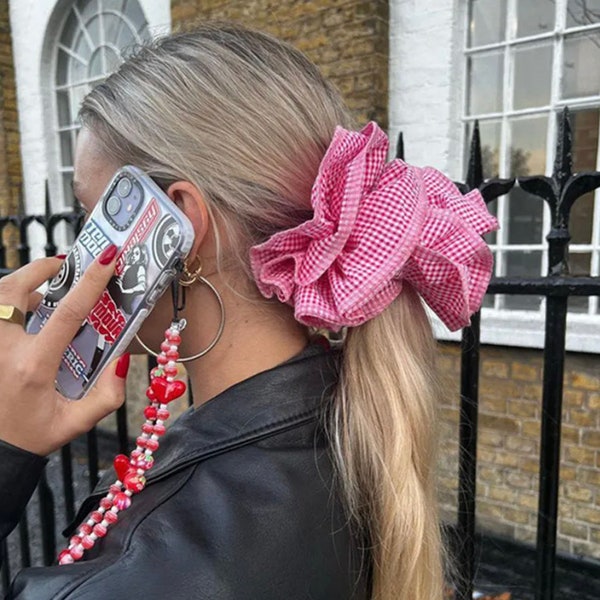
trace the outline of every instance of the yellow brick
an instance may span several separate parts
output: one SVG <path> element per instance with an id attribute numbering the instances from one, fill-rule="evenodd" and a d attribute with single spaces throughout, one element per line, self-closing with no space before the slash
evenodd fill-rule
<path id="1" fill-rule="evenodd" d="M 517 492 L 508 488 L 504 487 L 491 486 L 488 491 L 486 497 L 497 501 L 511 504 L 515 502 L 517 497 Z"/>
<path id="2" fill-rule="evenodd" d="M 538 500 L 537 495 L 527 495 L 521 490 L 517 498 L 517 505 L 533 510 L 537 510 L 538 506 Z"/>
<path id="3" fill-rule="evenodd" d="M 508 450 L 523 453 L 529 454 L 537 452 L 538 444 L 534 441 L 529 438 L 518 436 L 507 436 L 505 445 Z"/>
<path id="4" fill-rule="evenodd" d="M 591 431 L 584 431 L 582 434 L 582 446 L 589 446 L 595 448 L 600 448 L 600 431 L 593 430 Z"/>
<path id="5" fill-rule="evenodd" d="M 591 450 L 585 448 L 579 447 L 569 447 L 565 449 L 566 460 L 580 465 L 584 465 L 591 466 L 595 464 L 595 453 Z"/>
<path id="6" fill-rule="evenodd" d="M 570 482 L 563 486 L 564 488 L 564 494 L 566 498 L 579 502 L 583 502 L 587 503 L 591 501 L 593 497 L 591 490 L 578 484 L 577 482 Z"/>
<path id="7" fill-rule="evenodd" d="M 577 470 L 573 467 L 568 466 L 564 465 L 561 465 L 560 470 L 560 479 L 563 481 L 572 481 L 578 479 L 578 475 Z M 591 481 L 583 480 L 587 483 L 591 483 Z"/>
<path id="8" fill-rule="evenodd" d="M 531 489 L 532 485 L 532 480 L 530 475 L 525 474 L 517 472 L 512 472 L 507 475 L 507 482 L 510 486 L 518 488 L 527 489 Z"/>
<path id="9" fill-rule="evenodd" d="M 581 469 L 579 475 L 580 473 L 580 481 L 585 484 L 590 484 L 600 488 L 600 471 L 596 469 Z M 563 474 L 564 466 L 561 470 L 561 478 L 564 478 Z"/>
<path id="10" fill-rule="evenodd" d="M 579 407 L 583 405 L 585 395 L 582 391 L 569 390 L 565 390 L 563 394 L 563 406 L 568 407 L 573 406 L 577 406 Z"/>
<path id="11" fill-rule="evenodd" d="M 534 418 L 538 416 L 538 407 L 535 403 L 519 400 L 508 400 L 508 413 L 514 416 L 528 418 Z"/>
<path id="12" fill-rule="evenodd" d="M 486 446 L 493 447 L 502 447 L 504 443 L 505 436 L 500 433 L 495 431 L 491 431 L 487 429 L 480 429 L 478 437 L 478 443 Z"/>
<path id="13" fill-rule="evenodd" d="M 509 372 L 509 368 L 507 364 L 503 362 L 499 361 L 491 360 L 483 360 L 481 370 L 483 376 L 488 377 L 494 377 L 503 379 L 508 378 Z"/>
<path id="14" fill-rule="evenodd" d="M 517 362 L 513 362 L 511 366 L 511 374 L 512 378 L 519 380 L 528 381 L 534 381 L 540 378 L 540 373 L 539 368 L 533 367 L 533 366 Z"/>
<path id="15" fill-rule="evenodd" d="M 534 439 L 539 439 L 541 430 L 540 421 L 526 421 L 522 422 L 521 431 L 524 436 L 530 437 Z"/>
<path id="16" fill-rule="evenodd" d="M 583 410 L 570 409 L 567 413 L 567 421 L 572 424 L 587 427 L 595 427 L 597 423 L 597 416 L 594 412 Z"/>
<path id="17" fill-rule="evenodd" d="M 572 372 L 570 378 L 572 387 L 588 390 L 596 391 L 600 390 L 600 379 L 598 376 L 592 375 L 588 373 L 578 372 Z"/>
<path id="18" fill-rule="evenodd" d="M 561 429 L 561 440 L 563 444 L 576 445 L 579 443 L 581 428 L 568 425 L 563 425 Z"/>
<path id="19" fill-rule="evenodd" d="M 519 423 L 515 419 L 508 417 L 485 414 L 481 414 L 479 417 L 479 423 L 481 428 L 488 428 L 495 431 L 507 433 L 517 433 L 519 429 Z"/>
<path id="20" fill-rule="evenodd" d="M 568 536 L 585 540 L 587 540 L 589 527 L 585 525 L 575 523 L 571 521 L 562 519 L 563 520 L 559 520 L 558 529 L 561 534 Z"/>
<path id="21" fill-rule="evenodd" d="M 589 408 L 595 410 L 600 409 L 600 394 L 598 393 L 594 393 L 589 395 L 588 400 L 588 404 Z"/>

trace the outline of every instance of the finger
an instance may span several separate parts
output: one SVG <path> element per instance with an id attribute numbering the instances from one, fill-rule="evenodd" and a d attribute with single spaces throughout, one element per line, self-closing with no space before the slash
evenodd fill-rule
<path id="1" fill-rule="evenodd" d="M 29 312 L 34 311 L 40 303 L 42 298 L 43 298 L 43 294 L 36 292 L 31 292 L 28 297 L 27 310 Z"/>
<path id="2" fill-rule="evenodd" d="M 66 411 L 66 426 L 71 429 L 69 436 L 71 438 L 90 430 L 102 419 L 118 409 L 123 403 L 125 399 L 125 377 L 129 362 L 129 355 L 125 354 L 106 368 L 91 391 L 81 400 L 69 402 Z"/>
<path id="3" fill-rule="evenodd" d="M 0 279 L 0 302 L 5 303 L 19 301 L 24 304 L 28 295 L 57 274 L 62 264 L 62 260 L 53 257 L 51 258 L 44 258 L 35 260 L 23 267 Z"/>
<path id="4" fill-rule="evenodd" d="M 58 305 L 54 312 L 38 335 L 40 339 L 40 347 L 55 348 L 61 352 L 46 353 L 45 362 L 51 361 L 57 368 L 60 361 L 60 356 L 74 337 L 81 325 L 97 302 L 114 272 L 117 252 L 116 246 L 111 245 L 95 260 L 87 268 L 76 285 L 71 289 Z M 107 257 L 111 259 L 106 264 L 102 263 Z"/>

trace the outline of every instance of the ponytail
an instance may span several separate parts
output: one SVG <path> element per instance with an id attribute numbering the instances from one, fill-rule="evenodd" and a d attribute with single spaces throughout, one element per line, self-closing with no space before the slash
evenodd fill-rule
<path id="1" fill-rule="evenodd" d="M 434 361 L 435 345 L 428 319 L 419 296 L 410 286 L 406 285 L 399 297 L 379 316 L 349 331 L 345 342 L 340 382 L 334 401 L 331 430 L 343 492 L 353 522 L 369 541 L 373 563 L 372 600 L 440 600 L 443 596 L 443 582 L 440 535 L 435 494 L 434 476 L 436 405 L 438 390 Z"/>

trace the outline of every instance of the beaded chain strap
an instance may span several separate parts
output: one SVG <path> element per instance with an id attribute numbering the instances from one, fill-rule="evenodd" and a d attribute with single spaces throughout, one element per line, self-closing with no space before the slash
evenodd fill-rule
<path id="1" fill-rule="evenodd" d="M 153 453 L 159 448 L 159 440 L 166 430 L 164 423 L 169 418 L 168 403 L 183 395 L 187 386 L 182 380 L 174 380 L 178 372 L 176 362 L 179 357 L 178 349 L 181 342 L 180 334 L 186 323 L 184 319 L 179 320 L 175 319 L 165 333 L 165 339 L 161 345 L 161 351 L 157 358 L 158 366 L 150 372 L 151 382 L 145 393 L 150 402 L 144 411 L 145 421 L 141 428 L 141 433 L 136 442 L 136 447 L 128 457 L 122 454 L 116 456 L 113 463 L 118 478 L 110 487 L 108 493 L 100 501 L 99 505 L 79 527 L 77 533 L 70 538 L 69 546 L 60 552 L 58 559 L 59 565 L 70 564 L 81 559 L 86 551 L 91 549 L 99 538 L 106 536 L 109 527 L 118 521 L 120 512 L 130 507 L 133 496 L 143 490 L 146 483 L 145 474 L 154 464 Z"/>

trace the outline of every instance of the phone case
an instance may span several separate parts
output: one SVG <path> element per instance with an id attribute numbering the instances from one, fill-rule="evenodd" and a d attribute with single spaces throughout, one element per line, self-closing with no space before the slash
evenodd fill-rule
<path id="1" fill-rule="evenodd" d="M 59 273 L 50 283 L 47 291 L 28 324 L 27 330 L 30 334 L 39 332 L 60 301 L 77 282 L 88 265 L 110 244 L 116 244 L 119 249 L 115 273 L 101 297 L 65 351 L 55 384 L 59 392 L 70 399 L 79 399 L 87 393 L 105 366 L 126 349 L 145 318 L 175 276 L 179 262 L 186 257 L 193 243 L 193 227 L 187 218 L 149 176 L 136 167 L 126 166 L 118 171 L 89 217 L 65 260 Z"/>

